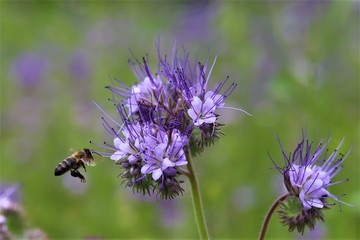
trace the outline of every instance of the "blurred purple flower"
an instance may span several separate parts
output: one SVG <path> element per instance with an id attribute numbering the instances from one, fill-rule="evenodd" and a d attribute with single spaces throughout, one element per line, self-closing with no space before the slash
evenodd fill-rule
<path id="1" fill-rule="evenodd" d="M 215 28 L 211 28 L 211 22 L 217 14 L 218 9 L 214 3 L 210 1 L 189 1 L 184 3 L 184 10 L 180 14 L 176 16 L 178 19 L 174 28 L 174 35 L 182 42 L 190 42 L 199 41 L 197 42 L 208 41 L 214 34 Z"/>
<path id="2" fill-rule="evenodd" d="M 184 216 L 183 215 L 183 211 L 181 211 L 181 205 L 176 200 L 172 201 L 167 201 L 162 200 L 164 201 L 160 201 L 157 203 L 160 214 L 162 217 L 160 218 L 162 223 L 165 227 L 167 227 L 171 228 L 181 223 Z"/>
<path id="3" fill-rule="evenodd" d="M 20 82 L 25 88 L 36 87 L 43 79 L 46 73 L 48 66 L 46 58 L 43 55 L 31 53 L 27 53 L 19 56 L 14 62 L 11 67 L 11 72 Z"/>
<path id="4" fill-rule="evenodd" d="M 299 235 L 298 239 L 301 240 L 308 240 L 306 239 L 317 240 L 326 239 L 325 236 L 325 228 L 323 224 L 317 224 L 313 230 L 303 235 Z"/>
<path id="5" fill-rule="evenodd" d="M 24 211 L 20 203 L 20 196 L 19 188 L 20 188 L 18 184 L 6 184 L 0 183 L 0 240 L 17 239 L 35 239 L 44 240 L 48 239 L 46 234 L 42 230 L 38 229 L 31 229 L 27 227 L 27 222 L 25 218 L 26 216 Z M 18 234 L 20 233 L 24 234 L 21 236 Z M 9 222 L 10 227 L 7 226 Z"/>
<path id="6" fill-rule="evenodd" d="M 15 184 L 16 185 L 12 185 L 0 184 L 0 211 L 1 213 L 11 209 L 18 205 L 20 200 L 19 191 L 19 185 Z"/>
<path id="7" fill-rule="evenodd" d="M 19 203 L 19 185 L 15 184 L 14 185 L 2 184 L 1 182 L 0 187 L 0 239 L 12 239 L 10 238 L 5 238 L 12 235 L 9 231 L 7 224 L 8 220 L 13 216 L 17 216 L 21 218 L 23 215 L 23 211 L 21 206 Z"/>
<path id="8" fill-rule="evenodd" d="M 91 65 L 89 61 L 84 52 L 78 50 L 71 56 L 69 64 L 69 71 L 72 77 L 76 80 L 78 79 L 83 80 L 87 80 L 91 75 Z"/>
<path id="9" fill-rule="evenodd" d="M 326 13 L 326 11 L 331 5 L 330 1 L 314 0 L 306 0 L 302 1 L 294 1 L 290 3 L 285 5 L 283 20 L 284 25 L 283 28 L 283 33 L 284 39 L 296 49 L 304 46 L 308 34 L 310 33 L 309 28 L 314 20 L 320 18 L 322 14 Z"/>

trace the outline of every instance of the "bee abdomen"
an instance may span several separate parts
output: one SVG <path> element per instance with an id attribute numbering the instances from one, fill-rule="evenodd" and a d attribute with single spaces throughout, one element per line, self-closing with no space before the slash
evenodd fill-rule
<path id="1" fill-rule="evenodd" d="M 72 158 L 68 157 L 70 158 L 64 159 L 66 160 L 61 161 L 55 169 L 54 175 L 57 176 L 61 175 L 68 171 L 72 168 L 73 168 L 74 164 L 76 163 L 76 159 Z"/>

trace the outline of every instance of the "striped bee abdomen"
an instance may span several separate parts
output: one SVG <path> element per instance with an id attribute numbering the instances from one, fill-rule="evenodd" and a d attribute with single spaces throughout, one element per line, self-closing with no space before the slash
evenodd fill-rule
<path id="1" fill-rule="evenodd" d="M 77 161 L 75 158 L 69 157 L 59 163 L 55 169 L 54 175 L 57 176 L 61 175 L 68 171 L 74 167 Z"/>

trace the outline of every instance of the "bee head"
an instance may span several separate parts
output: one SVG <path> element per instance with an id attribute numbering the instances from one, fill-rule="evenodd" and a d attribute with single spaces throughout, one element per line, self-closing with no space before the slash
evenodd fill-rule
<path id="1" fill-rule="evenodd" d="M 86 156 L 92 156 L 91 150 L 87 148 L 82 149 L 84 150 Z"/>

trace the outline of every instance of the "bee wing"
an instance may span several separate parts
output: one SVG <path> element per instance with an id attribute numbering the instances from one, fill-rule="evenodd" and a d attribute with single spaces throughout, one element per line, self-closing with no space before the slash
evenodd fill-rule
<path id="1" fill-rule="evenodd" d="M 82 160 L 85 165 L 88 166 L 95 166 L 96 164 L 95 160 L 90 158 L 83 158 Z"/>
<path id="2" fill-rule="evenodd" d="M 86 165 L 89 166 L 96 166 L 96 162 L 94 161 L 89 161 L 91 162 L 87 162 Z"/>

